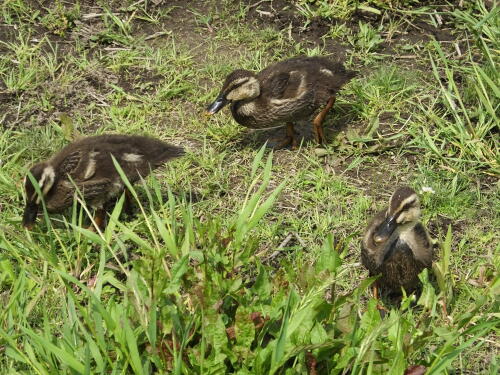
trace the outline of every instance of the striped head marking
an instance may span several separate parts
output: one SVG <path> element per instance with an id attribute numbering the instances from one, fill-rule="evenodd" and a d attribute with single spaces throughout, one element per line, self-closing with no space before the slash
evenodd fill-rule
<path id="1" fill-rule="evenodd" d="M 420 202 L 417 194 L 411 187 L 402 187 L 397 189 L 391 197 L 387 214 L 388 217 L 394 217 L 397 223 L 401 224 L 418 221 L 420 217 Z"/>
<path id="2" fill-rule="evenodd" d="M 46 163 L 39 163 L 31 168 L 30 172 L 33 177 L 37 182 L 41 191 L 43 196 L 44 196 L 49 192 L 53 185 L 56 177 L 54 168 L 50 165 Z M 40 203 L 41 199 L 37 194 L 34 186 L 30 178 L 27 176 L 25 179 L 25 188 L 27 200 L 30 202 Z"/>
<path id="3" fill-rule="evenodd" d="M 225 97 L 229 101 L 235 101 L 254 98 L 260 95 L 260 85 L 253 72 L 251 72 L 246 70 L 238 69 L 229 74 L 226 79 L 221 92 Z"/>
<path id="4" fill-rule="evenodd" d="M 37 164 L 31 168 L 29 172 L 31 176 L 27 176 L 24 181 L 24 184 L 26 196 L 26 203 L 22 221 L 23 227 L 30 228 L 35 223 L 39 206 L 43 195 L 44 196 L 50 191 L 54 184 L 56 177 L 54 168 L 46 162 Z M 37 194 L 33 180 L 36 181 L 40 189 L 42 197 Z"/>
<path id="5" fill-rule="evenodd" d="M 241 78 L 233 83 L 231 87 L 227 92 L 226 98 L 230 101 L 236 101 L 248 99 L 252 99 L 260 95 L 260 86 L 256 78 L 252 77 L 246 78 Z"/>
<path id="6" fill-rule="evenodd" d="M 218 96 L 207 108 L 207 114 L 212 115 L 216 113 L 229 103 L 244 100 L 249 100 L 258 97 L 260 94 L 260 85 L 254 73 L 244 70 L 239 69 L 234 71 L 228 75 Z"/>

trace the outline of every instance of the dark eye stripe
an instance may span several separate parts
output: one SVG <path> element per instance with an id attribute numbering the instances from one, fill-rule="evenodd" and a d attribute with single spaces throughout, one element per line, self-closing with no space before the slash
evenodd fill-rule
<path id="1" fill-rule="evenodd" d="M 229 87 L 228 91 L 232 91 L 236 89 L 241 86 L 247 82 L 248 82 L 248 79 L 244 81 Z"/>
<path id="2" fill-rule="evenodd" d="M 408 210 L 415 202 L 415 200 L 413 200 L 409 202 L 404 205 L 401 210 L 402 211 Z"/>

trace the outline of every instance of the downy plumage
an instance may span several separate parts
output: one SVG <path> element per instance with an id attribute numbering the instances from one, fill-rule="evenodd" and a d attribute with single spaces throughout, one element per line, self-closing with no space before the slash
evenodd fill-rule
<path id="1" fill-rule="evenodd" d="M 141 177 L 146 177 L 151 171 L 171 159 L 183 155 L 183 149 L 150 137 L 122 135 L 99 135 L 78 140 L 68 145 L 48 160 L 36 164 L 29 171 L 38 184 L 48 212 L 60 212 L 72 205 L 76 192 L 76 187 L 80 191 L 86 203 L 96 210 L 96 220 L 100 226 L 104 221 L 104 205 L 124 190 L 124 184 L 113 163 L 112 154 L 131 183 L 135 182 Z M 25 178 L 26 204 L 23 217 L 23 226 L 30 228 L 35 222 L 42 198 L 38 195 L 30 178 Z"/>
<path id="2" fill-rule="evenodd" d="M 418 275 L 424 268 L 430 268 L 432 264 L 433 250 L 432 242 L 424 226 L 419 222 L 420 216 L 420 204 L 418 196 L 412 188 L 406 187 L 401 187 L 391 196 L 388 209 L 378 213 L 367 227 L 362 242 L 361 259 L 364 266 L 369 270 L 370 276 L 382 274 L 375 284 L 391 293 L 400 294 L 402 286 L 409 293 L 419 285 Z"/>
<path id="3" fill-rule="evenodd" d="M 228 75 L 217 98 L 207 109 L 207 114 L 215 114 L 227 104 L 231 103 L 231 111 L 234 118 L 239 124 L 251 128 L 269 128 L 283 125 L 287 125 L 287 134 L 282 146 L 291 144 L 294 148 L 297 144 L 294 128 L 295 122 L 315 117 L 312 123 L 315 138 L 318 143 L 324 143 L 323 121 L 334 103 L 336 94 L 342 86 L 354 76 L 354 72 L 346 70 L 342 64 L 334 62 L 322 57 L 297 57 L 276 63 L 257 73 L 245 70 L 236 70 Z"/>

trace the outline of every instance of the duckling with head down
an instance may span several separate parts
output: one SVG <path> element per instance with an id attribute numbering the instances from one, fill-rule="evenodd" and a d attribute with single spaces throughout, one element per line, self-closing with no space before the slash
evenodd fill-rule
<path id="1" fill-rule="evenodd" d="M 421 211 L 419 199 L 415 191 L 409 187 L 402 187 L 397 189 L 390 199 L 388 209 L 378 213 L 367 227 L 362 242 L 361 256 L 362 264 L 369 270 L 370 276 L 381 274 L 374 287 L 374 295 L 377 299 L 377 286 L 383 288 L 394 294 L 401 294 L 401 286 L 409 293 L 419 285 L 418 274 L 426 268 L 430 268 L 432 264 L 433 249 L 431 240 L 425 228 L 419 221 Z"/>
<path id="2" fill-rule="evenodd" d="M 105 220 L 104 204 L 119 195 L 125 188 L 124 184 L 113 163 L 112 156 L 114 157 L 131 183 L 147 176 L 151 171 L 171 159 L 183 155 L 183 149 L 150 137 L 121 135 L 102 135 L 81 139 L 66 146 L 58 153 L 46 161 L 38 163 L 30 169 L 30 173 L 39 186 L 42 197 L 38 195 L 30 178 L 26 177 L 25 182 L 26 202 L 22 222 L 23 226 L 30 228 L 35 223 L 39 207 L 43 198 L 48 212 L 60 212 L 71 206 L 78 189 L 86 203 L 95 210 L 95 223 L 102 228 Z"/>
<path id="3" fill-rule="evenodd" d="M 246 70 L 236 70 L 228 75 L 217 98 L 207 109 L 207 114 L 215 114 L 227 104 L 231 103 L 231 111 L 234 118 L 241 125 L 256 129 L 275 127 L 281 125 L 287 125 L 287 135 L 281 146 L 291 144 L 294 148 L 297 144 L 294 126 L 295 122 L 311 118 L 314 114 L 313 129 L 315 138 L 318 143 L 324 143 L 323 121 L 335 101 L 335 96 L 342 86 L 354 76 L 354 72 L 346 70 L 342 64 L 333 62 L 323 57 L 297 57 L 273 64 L 257 74 Z"/>

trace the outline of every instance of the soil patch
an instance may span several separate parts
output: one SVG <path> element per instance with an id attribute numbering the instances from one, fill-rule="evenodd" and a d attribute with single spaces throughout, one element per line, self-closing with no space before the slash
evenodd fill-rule
<path id="1" fill-rule="evenodd" d="M 340 62 L 345 59 L 346 52 L 349 47 L 337 40 L 325 37 L 334 26 L 345 25 L 355 33 L 359 32 L 359 22 L 368 23 L 377 29 L 384 16 L 358 10 L 350 18 L 345 20 L 333 18 L 316 17 L 309 20 L 299 12 L 294 4 L 284 0 L 273 0 L 268 2 L 259 2 L 247 1 L 250 8 L 247 19 L 259 25 L 271 25 L 290 36 L 297 42 L 302 42 L 314 46 L 324 47 L 325 51 L 337 57 Z M 402 28 L 386 39 L 380 46 L 380 52 L 386 54 L 394 54 L 394 46 L 409 43 L 426 42 L 433 39 L 440 41 L 453 41 L 454 37 L 451 32 L 451 28 L 447 28 L 446 20 L 441 20 L 442 24 L 438 27 L 429 24 L 422 18 L 412 22 L 402 22 Z M 406 19 L 406 15 L 391 15 L 397 22 Z"/>

